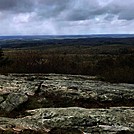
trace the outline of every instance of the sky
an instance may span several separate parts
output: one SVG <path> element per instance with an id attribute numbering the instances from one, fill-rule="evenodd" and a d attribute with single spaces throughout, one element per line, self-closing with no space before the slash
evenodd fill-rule
<path id="1" fill-rule="evenodd" d="M 134 34 L 134 0 L 0 0 L 0 35 L 73 35 L 94 34 Z"/>

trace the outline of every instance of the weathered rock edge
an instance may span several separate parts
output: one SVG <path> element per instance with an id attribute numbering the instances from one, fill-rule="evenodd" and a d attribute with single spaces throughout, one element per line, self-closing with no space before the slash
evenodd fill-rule
<path id="1" fill-rule="evenodd" d="M 52 131 L 62 130 L 66 130 L 67 128 L 76 129 L 82 132 L 94 134 L 96 132 L 103 134 L 107 133 L 110 134 L 114 134 L 125 131 L 128 132 L 134 132 L 134 107 L 129 108 L 125 107 L 112 108 L 108 109 L 88 109 L 76 107 L 73 107 L 69 108 L 45 108 L 32 110 L 26 111 L 29 115 L 25 117 L 21 118 L 14 119 L 10 118 L 0 118 L 0 129 L 7 130 L 11 129 L 12 130 L 21 132 L 26 129 L 37 131 L 42 131 L 45 133 L 52 133 Z"/>
<path id="2" fill-rule="evenodd" d="M 116 106 L 134 106 L 134 84 L 113 84 L 100 81 L 93 80 L 93 78 L 88 76 L 74 75 L 62 75 L 50 74 L 46 75 L 42 74 L 37 75 L 35 74 L 25 74 L 21 75 L 17 74 L 9 74 L 11 75 L 7 76 L 0 75 L 0 107 L 1 109 L 7 111 L 5 112 L 10 112 L 14 110 L 20 106 L 20 105 L 26 109 L 48 108 L 49 107 L 73 107 L 96 108 L 106 108 Z"/>

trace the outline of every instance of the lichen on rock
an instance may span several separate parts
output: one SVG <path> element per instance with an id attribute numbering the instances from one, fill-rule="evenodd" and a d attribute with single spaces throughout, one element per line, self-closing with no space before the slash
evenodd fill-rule
<path id="1" fill-rule="evenodd" d="M 11 74 L 8 76 L 0 76 L 1 81 L 0 82 L 0 132 L 4 133 L 9 132 L 16 134 L 30 133 L 37 134 L 37 133 L 42 134 L 94 134 L 98 133 L 103 134 L 109 134 L 134 133 L 134 84 L 114 84 L 98 81 L 88 76 L 74 75 L 69 75 L 47 74 L 48 75 L 40 74 Z M 3 113 L 7 113 L 4 115 Z"/>
<path id="2" fill-rule="evenodd" d="M 0 107 L 7 112 L 10 112 L 16 108 L 21 104 L 27 101 L 28 100 L 28 96 L 24 94 L 18 93 L 12 93 L 8 95 L 5 101 L 0 104 Z"/>

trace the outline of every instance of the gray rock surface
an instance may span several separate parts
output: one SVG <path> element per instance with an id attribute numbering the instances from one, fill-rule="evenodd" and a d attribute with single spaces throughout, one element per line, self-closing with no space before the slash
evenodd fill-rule
<path id="1" fill-rule="evenodd" d="M 106 107 L 105 104 L 111 106 L 118 106 L 120 102 L 121 103 L 123 103 L 120 105 L 133 105 L 132 102 L 134 102 L 134 84 L 113 84 L 95 80 L 92 79 L 94 78 L 87 76 L 82 76 L 62 75 L 49 75 L 44 77 L 39 77 L 44 81 L 42 84 L 41 89 L 43 96 L 54 104 L 56 108 L 57 107 L 60 106 L 64 107 L 69 106 L 77 106 L 89 108 L 96 107 Z"/>
<path id="2" fill-rule="evenodd" d="M 96 80 L 96 78 L 87 76 L 75 75 L 62 75 L 50 74 L 46 75 L 42 74 L 11 74 L 7 76 L 0 75 L 0 105 L 1 109 L 8 113 L 9 113 L 13 116 L 4 115 L 0 110 L 0 116 L 7 116 L 5 117 L 0 117 L 0 132 L 3 131 L 11 130 L 14 132 L 21 132 L 27 129 L 33 132 L 39 131 L 45 134 L 79 134 L 83 133 L 88 134 L 103 134 L 130 133 L 134 133 L 134 84 L 121 83 L 119 84 L 113 84 Z M 23 111 L 19 110 L 17 115 L 15 109 L 22 105 L 23 103 Z M 27 113 L 24 112 L 27 111 Z"/>
<path id="3" fill-rule="evenodd" d="M 18 93 L 10 93 L 7 97 L 5 101 L 0 104 L 0 108 L 1 108 L 7 112 L 10 112 L 16 108 L 21 104 L 27 101 L 28 100 L 28 96 L 24 94 Z"/>
<path id="4" fill-rule="evenodd" d="M 23 130 L 24 129 L 39 130 L 43 130 L 43 132 L 49 133 L 55 130 L 59 129 L 59 131 L 62 131 L 68 129 L 75 129 L 80 131 L 83 132 L 91 134 L 98 133 L 103 134 L 107 133 L 108 134 L 115 134 L 118 132 L 125 131 L 130 132 L 134 132 L 134 108 L 121 107 L 121 108 L 99 109 L 87 109 L 75 107 L 70 107 L 72 108 L 47 108 L 31 110 L 27 111 L 30 115 L 22 118 L 13 119 L 7 118 L 0 118 L 0 128 L 5 129 Z"/>
<path id="5" fill-rule="evenodd" d="M 29 96 L 34 96 L 37 92 L 39 96 L 40 95 L 39 99 L 41 99 L 39 101 L 44 98 L 46 98 L 46 102 L 48 103 L 43 105 L 44 108 L 47 104 L 47 107 L 61 107 L 76 106 L 87 107 L 87 108 L 95 106 L 99 107 L 103 107 L 103 103 L 105 106 L 105 103 L 109 103 L 109 106 L 118 106 L 120 102 L 121 103 L 123 103 L 120 105 L 126 105 L 126 106 L 130 105 L 134 106 L 134 84 L 113 84 L 96 80 L 94 77 L 85 76 L 64 75 L 60 75 L 50 74 L 46 75 L 40 74 L 39 75 L 29 74 L 20 75 L 16 74 L 11 74 L 13 75 L 5 76 L 0 76 L 1 81 L 0 82 L 0 95 L 8 94 L 13 93 L 19 93 L 26 94 Z"/>
<path id="6" fill-rule="evenodd" d="M 4 99 L 1 95 L 0 97 L 0 102 L 1 104 L 4 100 Z"/>

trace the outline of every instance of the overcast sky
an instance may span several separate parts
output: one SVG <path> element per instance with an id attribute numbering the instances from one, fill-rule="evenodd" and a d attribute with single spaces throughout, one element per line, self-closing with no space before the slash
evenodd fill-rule
<path id="1" fill-rule="evenodd" d="M 77 34 L 75 35 L 82 34 L 122 34 L 124 33 L 129 34 L 134 33 L 134 0 L 0 0 L 0 35 L 41 35 L 50 34 L 54 35 L 65 34 Z"/>

